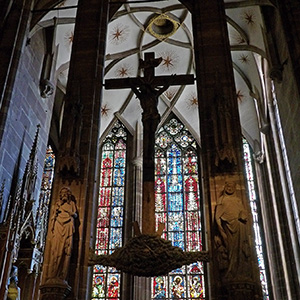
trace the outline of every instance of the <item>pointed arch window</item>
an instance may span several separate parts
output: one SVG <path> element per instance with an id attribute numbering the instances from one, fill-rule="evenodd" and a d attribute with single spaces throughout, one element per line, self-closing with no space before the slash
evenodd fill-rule
<path id="1" fill-rule="evenodd" d="M 243 151 L 245 167 L 248 191 L 253 222 L 254 233 L 255 237 L 255 245 L 258 262 L 258 265 L 260 273 L 260 278 L 264 300 L 269 300 L 269 293 L 268 289 L 266 268 L 263 253 L 263 246 L 260 225 L 258 209 L 258 204 L 259 206 L 256 190 L 255 175 L 254 177 L 253 166 L 252 154 L 250 146 L 245 138 L 243 138 Z"/>
<path id="2" fill-rule="evenodd" d="M 98 202 L 98 212 L 96 230 L 96 238 L 95 251 L 97 255 L 111 254 L 116 247 L 121 247 L 123 239 L 123 227 L 125 184 L 126 152 L 126 148 L 127 134 L 124 126 L 118 121 L 103 142 L 101 159 L 100 176 L 100 184 Z M 99 265 L 95 265 L 93 272 L 93 280 L 92 299 L 105 299 L 116 300 L 120 299 L 121 273 L 113 267 L 106 267 Z"/>
<path id="3" fill-rule="evenodd" d="M 156 137 L 155 154 L 155 192 L 156 228 L 159 223 L 165 223 L 165 230 L 162 237 L 171 241 L 173 246 L 177 246 L 186 251 L 202 251 L 201 216 L 201 206 L 199 194 L 197 143 L 188 130 L 178 119 L 172 118 L 159 130 Z M 190 265 L 171 271 L 168 276 L 160 276 L 152 278 L 152 299 L 205 299 L 204 278 L 204 272 L 203 263 L 197 262 Z"/>

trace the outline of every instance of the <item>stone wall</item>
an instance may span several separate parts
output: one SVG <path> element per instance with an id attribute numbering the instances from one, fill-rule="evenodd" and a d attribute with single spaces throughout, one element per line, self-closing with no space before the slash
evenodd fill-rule
<path id="1" fill-rule="evenodd" d="M 38 164 L 38 179 L 36 183 L 36 190 L 34 198 L 37 199 L 40 186 L 45 154 L 48 141 L 48 136 L 52 112 L 53 102 L 54 100 L 53 95 L 48 98 L 41 98 L 40 93 L 39 85 L 45 49 L 44 44 L 43 30 L 39 30 L 33 37 L 23 48 L 9 107 L 7 113 L 7 120 L 4 129 L 3 143 L 0 146 L 0 184 L 5 180 L 5 187 L 3 197 L 4 204 L 6 202 L 11 191 L 11 185 L 13 180 L 21 179 L 29 156 L 37 129 L 37 125 L 41 126 L 39 131 L 37 156 Z M 15 168 L 18 173 L 14 176 Z"/>
<path id="2" fill-rule="evenodd" d="M 273 38 L 277 49 L 278 57 L 282 70 L 282 81 L 275 81 L 275 88 L 277 101 L 282 127 L 291 174 L 296 198 L 300 198 L 300 179 L 299 175 L 300 157 L 297 153 L 300 146 L 299 115 L 300 115 L 300 98 L 299 91 L 300 83 L 299 78 L 297 78 L 299 62 L 299 52 L 300 46 L 299 42 L 300 36 L 296 34 L 300 31 L 300 25 L 296 26 L 297 22 L 294 22 L 292 14 L 286 14 L 286 10 L 282 10 L 281 15 L 277 13 L 273 14 L 272 27 Z M 293 11 L 294 17 L 300 14 L 300 7 L 298 3 L 298 10 Z M 293 31 L 289 31 L 292 25 Z"/>

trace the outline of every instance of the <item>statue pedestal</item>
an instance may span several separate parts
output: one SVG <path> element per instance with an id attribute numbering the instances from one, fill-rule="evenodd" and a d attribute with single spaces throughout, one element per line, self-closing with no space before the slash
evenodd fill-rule
<path id="1" fill-rule="evenodd" d="M 71 291 L 71 287 L 68 285 L 66 281 L 61 281 L 54 279 L 50 279 L 52 280 L 49 280 L 44 284 L 40 286 L 41 295 L 41 299 L 44 300 L 63 300 L 69 295 Z"/>
<path id="2" fill-rule="evenodd" d="M 252 282 L 230 282 L 223 286 L 222 291 L 223 289 L 223 295 L 224 296 L 219 299 L 234 300 L 238 300 L 253 299 L 253 300 L 257 299 L 261 299 L 261 297 L 260 296 L 256 294 L 255 288 L 255 284 Z"/>

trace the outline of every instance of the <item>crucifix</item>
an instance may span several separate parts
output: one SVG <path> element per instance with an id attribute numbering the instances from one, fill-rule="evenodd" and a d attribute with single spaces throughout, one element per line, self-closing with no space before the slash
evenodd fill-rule
<path id="1" fill-rule="evenodd" d="M 160 120 L 160 116 L 157 107 L 159 96 L 172 85 L 179 85 L 194 84 L 194 75 L 155 76 L 154 68 L 161 64 L 162 58 L 155 58 L 153 51 L 152 53 L 145 53 L 145 60 L 140 59 L 140 68 L 144 70 L 144 77 L 117 79 L 110 79 L 105 81 L 105 89 L 114 89 L 131 88 L 139 100 L 143 111 L 142 115 L 143 131 L 143 188 L 142 211 L 142 234 L 155 234 L 155 207 L 154 184 L 155 180 L 154 175 L 155 166 L 154 164 L 155 134 Z M 160 227 L 158 234 L 162 233 L 163 227 Z"/>
<path id="2" fill-rule="evenodd" d="M 161 58 L 155 58 L 153 53 L 145 53 L 145 60 L 140 60 L 140 68 L 144 68 L 144 77 L 105 80 L 105 85 L 106 89 L 131 88 L 139 100 L 143 111 L 142 115 L 143 129 L 143 188 L 142 211 L 142 234 L 136 221 L 134 225 L 135 236 L 129 239 L 123 247 L 117 248 L 111 255 L 96 255 L 91 248 L 89 263 L 91 265 L 99 264 L 107 266 L 112 266 L 121 271 L 138 276 L 154 276 L 165 275 L 172 270 L 197 261 L 209 261 L 209 254 L 207 251 L 185 252 L 180 248 L 172 245 L 171 241 L 166 240 L 160 237 L 164 228 L 164 224 L 159 224 L 157 233 L 155 230 L 155 208 L 154 177 L 155 132 L 160 121 L 160 117 L 157 107 L 159 97 L 170 85 L 178 85 L 191 84 L 195 81 L 193 75 L 154 76 L 154 68 L 158 66 L 162 60 Z"/>

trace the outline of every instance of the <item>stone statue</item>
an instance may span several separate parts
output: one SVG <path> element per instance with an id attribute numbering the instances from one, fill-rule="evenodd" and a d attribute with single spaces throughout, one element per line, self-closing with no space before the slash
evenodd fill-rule
<path id="1" fill-rule="evenodd" d="M 227 280 L 238 279 L 245 279 L 249 277 L 251 273 L 249 266 L 250 252 L 247 230 L 246 226 L 247 220 L 247 213 L 244 208 L 240 199 L 236 195 L 236 182 L 226 182 L 224 189 L 217 203 L 215 213 L 215 221 L 217 225 L 218 233 L 215 237 L 215 243 L 218 251 L 217 256 L 218 254 L 219 267 L 226 270 L 225 276 Z"/>
<path id="2" fill-rule="evenodd" d="M 8 286 L 7 300 L 20 300 L 20 289 L 18 286 L 18 269 L 16 266 L 12 266 L 11 275 L 9 279 Z"/>
<path id="3" fill-rule="evenodd" d="M 72 194 L 70 189 L 64 186 L 60 191 L 59 199 L 56 201 L 54 213 L 50 221 L 51 239 L 51 244 L 49 266 L 47 279 L 54 279 L 60 281 L 65 281 L 67 277 L 67 274 L 70 261 L 73 239 L 74 229 L 74 219 L 77 218 L 77 209 L 75 201 L 75 198 Z"/>

